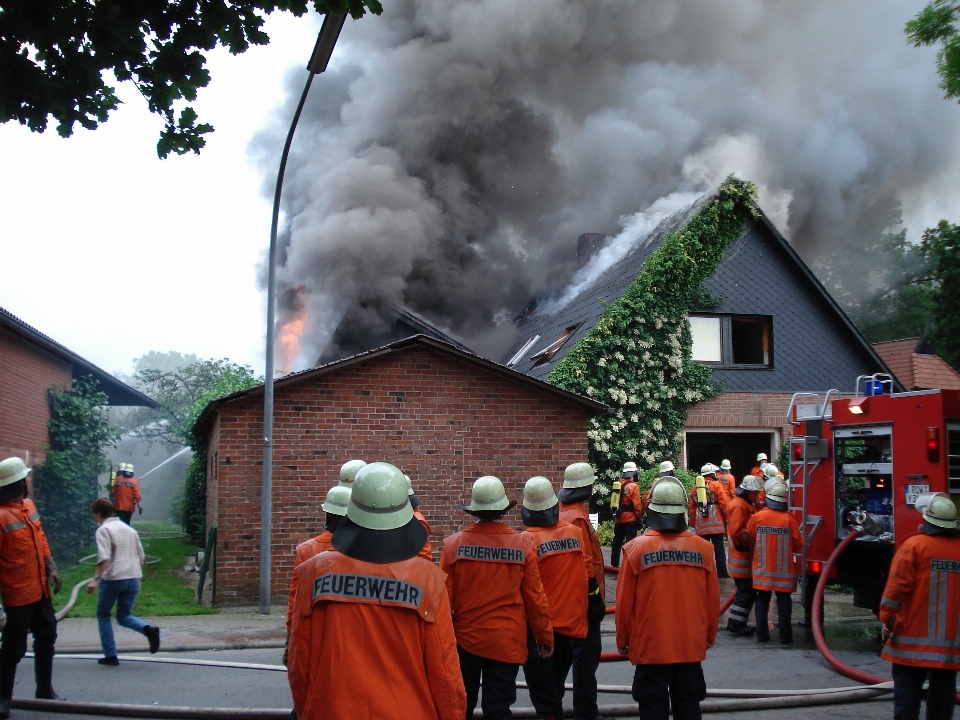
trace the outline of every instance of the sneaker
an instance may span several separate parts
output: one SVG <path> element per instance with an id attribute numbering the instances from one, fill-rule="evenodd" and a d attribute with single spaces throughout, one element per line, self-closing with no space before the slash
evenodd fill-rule
<path id="1" fill-rule="evenodd" d="M 102 658 L 98 659 L 98 664 L 109 666 L 117 666 L 120 664 L 117 656 L 109 656 Z"/>
<path id="2" fill-rule="evenodd" d="M 152 655 L 159 651 L 160 643 L 160 628 L 155 626 L 146 626 L 143 631 L 144 635 L 149 639 L 149 650 Z"/>

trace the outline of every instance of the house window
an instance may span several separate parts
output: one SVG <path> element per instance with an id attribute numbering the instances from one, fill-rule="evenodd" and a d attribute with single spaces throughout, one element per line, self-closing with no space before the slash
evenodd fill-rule
<path id="1" fill-rule="evenodd" d="M 722 315 L 718 316 L 689 316 L 692 338 L 692 357 L 694 361 L 708 363 L 723 367 L 768 368 L 773 366 L 772 340 L 772 320 L 771 316 L 755 315 Z"/>
<path id="2" fill-rule="evenodd" d="M 506 367 L 512 367 L 516 365 L 533 346 L 541 336 L 538 334 L 526 342 L 514 356 L 506 363 Z"/>
<path id="3" fill-rule="evenodd" d="M 770 323 L 769 318 L 761 316 L 739 316 L 730 318 L 732 360 L 734 364 L 753 365 L 770 365 Z"/>
<path id="4" fill-rule="evenodd" d="M 582 323 L 582 322 L 567 327 L 555 341 L 535 354 L 530 357 L 535 361 L 533 366 L 538 366 L 550 361 L 557 352 L 567 341 Z"/>
<path id="5" fill-rule="evenodd" d="M 689 320 L 693 339 L 692 350 L 692 360 L 702 362 L 722 362 L 721 324 L 721 317 L 708 317 L 690 316 Z"/>

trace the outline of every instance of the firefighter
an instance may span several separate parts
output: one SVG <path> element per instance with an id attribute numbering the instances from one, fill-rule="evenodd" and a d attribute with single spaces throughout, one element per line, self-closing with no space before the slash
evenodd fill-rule
<path id="1" fill-rule="evenodd" d="M 28 497 L 27 475 L 31 471 L 20 458 L 13 457 L 0 461 L 0 598 L 6 617 L 0 644 L 0 719 L 9 717 L 17 666 L 26 653 L 28 633 L 33 635 L 34 668 L 36 684 L 36 699 L 59 699 L 52 686 L 52 668 L 57 629 L 57 623 L 52 603 L 49 583 L 55 593 L 60 591 L 61 579 L 51 554 L 35 505 Z"/>
<path id="2" fill-rule="evenodd" d="M 768 619 L 769 608 L 772 595 L 776 593 L 780 644 L 789 644 L 793 642 L 792 627 L 792 594 L 797 588 L 798 569 L 794 554 L 800 552 L 804 543 L 798 522 L 788 511 L 788 489 L 784 483 L 774 483 L 767 491 L 766 508 L 758 510 L 750 519 L 747 525 L 749 544 L 753 550 L 752 571 L 752 584 L 756 592 L 755 611 L 758 642 L 768 642 L 770 638 Z"/>
<path id="3" fill-rule="evenodd" d="M 413 488 L 411 479 L 404 473 L 404 477 L 407 487 L 408 497 L 414 510 L 414 516 L 427 532 L 428 538 L 418 556 L 432 562 L 432 546 L 429 540 L 429 536 L 432 531 L 431 527 L 419 508 L 420 504 Z"/>
<path id="4" fill-rule="evenodd" d="M 727 510 L 727 526 L 729 555 L 728 570 L 736 585 L 736 595 L 728 615 L 727 630 L 735 635 L 747 635 L 755 631 L 755 627 L 746 624 L 756 599 L 756 593 L 752 584 L 752 557 L 747 529 L 750 520 L 756 511 L 756 502 L 762 488 L 760 479 L 752 474 L 744 477 Z"/>
<path id="5" fill-rule="evenodd" d="M 767 491 L 772 485 L 777 483 L 784 484 L 785 482 L 783 473 L 772 463 L 767 463 L 763 471 L 764 487 L 764 491 Z"/>
<path id="6" fill-rule="evenodd" d="M 627 655 L 635 668 L 632 695 L 638 706 L 641 720 L 667 720 L 670 710 L 676 720 L 700 720 L 700 703 L 707 695 L 701 664 L 708 650 L 715 642 L 719 620 L 719 587 L 711 544 L 687 531 L 686 514 L 686 493 L 683 486 L 667 477 L 654 486 L 647 517 L 648 531 L 624 548 L 624 561 L 617 587 L 616 643 L 620 652 Z"/>
<path id="7" fill-rule="evenodd" d="M 360 469 L 364 467 L 367 463 L 362 460 L 351 460 L 346 462 L 341 466 L 339 486 L 344 487 L 352 491 L 355 478 Z"/>
<path id="8" fill-rule="evenodd" d="M 673 475 L 675 468 L 674 464 L 670 460 L 666 460 L 661 462 L 658 469 L 658 480 L 662 478 L 670 478 L 677 480 Z M 654 485 L 657 483 L 654 481 L 643 496 L 641 503 L 644 513 L 647 510 Z"/>
<path id="9" fill-rule="evenodd" d="M 286 625 L 289 638 L 293 608 L 298 586 L 296 568 L 308 559 L 332 548 L 332 537 L 346 513 L 349 505 L 351 491 L 338 485 L 328 491 L 325 502 L 321 506 L 325 514 L 325 528 L 321 534 L 298 545 L 295 550 L 295 562 L 291 580 L 291 587 L 289 592 Z M 283 664 L 287 664 L 287 652 L 285 648 Z"/>
<path id="10" fill-rule="evenodd" d="M 764 478 L 764 470 L 768 462 L 768 456 L 762 452 L 758 454 L 756 459 L 757 465 L 751 469 L 750 474 L 760 478 Z"/>
<path id="11" fill-rule="evenodd" d="M 720 468 L 715 474 L 718 480 L 724 487 L 725 496 L 728 503 L 734 496 L 737 486 L 737 481 L 731 470 L 732 466 L 728 459 L 721 460 Z"/>
<path id="12" fill-rule="evenodd" d="M 539 658 L 531 632 L 528 636 L 529 655 L 523 670 L 531 699 L 539 715 L 549 719 L 560 720 L 563 716 L 562 700 L 566 675 L 569 670 L 573 639 L 585 639 L 588 631 L 588 611 L 602 620 L 605 607 L 598 593 L 589 594 L 597 588 L 596 580 L 587 574 L 592 557 L 588 538 L 580 528 L 560 519 L 559 502 L 548 479 L 537 475 L 525 483 L 521 512 L 523 524 L 528 528 L 523 534 L 531 539 L 536 549 L 538 567 L 548 605 L 554 640 L 554 654 L 549 658 Z"/>
<path id="13" fill-rule="evenodd" d="M 712 463 L 708 463 L 700 469 L 705 482 L 706 502 L 702 507 L 698 502 L 696 486 L 691 488 L 688 507 L 692 528 L 696 535 L 712 543 L 715 555 L 715 563 L 720 579 L 729 577 L 727 570 L 724 543 L 724 536 L 726 532 L 726 498 L 723 486 L 715 476 L 717 468 Z"/>
<path id="14" fill-rule="evenodd" d="M 605 603 L 604 559 L 595 529 L 589 519 L 588 506 L 596 479 L 595 471 L 589 463 L 580 462 L 569 465 L 565 470 L 563 486 L 558 494 L 561 519 L 580 528 L 589 541 L 591 556 L 590 574 L 597 584 L 595 588 L 591 585 L 591 592 L 600 598 L 593 603 Z M 576 720 L 602 719 L 598 713 L 596 672 L 599 666 L 602 647 L 600 629 L 602 618 L 591 615 L 588 619 L 588 630 L 586 638 L 573 640 L 570 661 L 572 669 L 573 701 Z M 561 674 L 565 677 L 567 673 L 566 668 L 561 668 Z"/>
<path id="15" fill-rule="evenodd" d="M 916 720 L 919 716 L 923 681 L 929 680 L 926 703 L 926 717 L 930 720 L 946 720 L 952 717 L 956 691 L 956 678 L 960 665 L 960 603 L 960 538 L 958 534 L 957 508 L 950 496 L 944 493 L 935 493 L 923 507 L 920 533 L 906 539 L 894 555 L 880 604 L 879 618 L 882 623 L 883 648 L 880 657 L 891 662 L 894 685 L 894 717 L 898 720 Z"/>
<path id="16" fill-rule="evenodd" d="M 130 525 L 133 512 L 139 505 L 141 498 L 139 480 L 134 477 L 134 465 L 126 463 L 121 463 L 120 468 L 114 483 L 111 494 L 116 516 L 125 523 Z"/>
<path id="17" fill-rule="evenodd" d="M 528 658 L 527 627 L 533 633 L 538 655 L 546 659 L 553 653 L 553 633 L 547 604 L 537 566 L 536 550 L 530 537 L 518 533 L 501 521 L 502 516 L 516 505 L 516 501 L 508 499 L 501 481 L 494 476 L 483 476 L 473 483 L 470 506 L 461 506 L 461 510 L 476 517 L 478 521 L 444 540 L 440 568 L 446 575 L 446 585 L 452 608 L 457 647 L 467 698 L 467 718 L 471 717 L 477 703 L 481 682 L 483 687 L 482 710 L 484 718 L 496 720 L 512 717 L 509 707 L 516 701 L 516 679 L 519 668 Z"/>
<path id="18" fill-rule="evenodd" d="M 614 568 L 619 566 L 621 549 L 624 544 L 637 536 L 638 511 L 642 505 L 637 479 L 639 474 L 636 464 L 632 462 L 628 462 L 623 465 L 621 484 L 621 492 L 618 506 L 614 518 L 614 534 L 611 551 L 611 564 Z"/>
<path id="19" fill-rule="evenodd" d="M 347 512 L 333 536 L 333 549 L 310 558 L 297 568 L 298 586 L 291 628 L 288 677 L 298 720 L 353 720 L 357 718 L 390 718 L 400 716 L 433 720 L 463 720 L 466 716 L 466 702 L 458 663 L 449 602 L 440 570 L 417 556 L 427 535 L 413 514 L 402 472 L 392 465 L 375 461 L 358 471 Z"/>

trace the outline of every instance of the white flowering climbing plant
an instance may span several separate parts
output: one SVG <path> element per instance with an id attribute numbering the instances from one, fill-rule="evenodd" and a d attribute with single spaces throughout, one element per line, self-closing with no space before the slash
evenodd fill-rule
<path id="1" fill-rule="evenodd" d="M 720 394 L 722 387 L 711 379 L 711 368 L 691 360 L 692 338 L 687 316 L 692 311 L 719 304 L 703 288 L 704 281 L 716 271 L 727 247 L 741 235 L 749 221 L 759 215 L 754 184 L 730 176 L 681 229 L 669 234 L 645 262 L 636 279 L 621 296 L 609 304 L 594 328 L 569 351 L 546 378 L 550 383 L 607 404 L 613 411 L 589 420 L 588 437 L 591 461 L 603 481 L 594 487 L 601 505 L 606 505 L 610 482 L 620 477 L 621 465 L 629 459 L 649 468 L 668 458 L 676 461 L 680 453 L 688 405 Z"/>

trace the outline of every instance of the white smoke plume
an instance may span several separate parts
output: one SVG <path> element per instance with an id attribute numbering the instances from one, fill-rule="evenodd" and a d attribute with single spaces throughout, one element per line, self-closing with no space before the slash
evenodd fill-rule
<path id="1" fill-rule="evenodd" d="M 876 202 L 900 199 L 923 207 L 951 204 L 943 178 L 956 174 L 960 110 L 937 89 L 933 51 L 907 45 L 902 27 L 925 2 L 763 2 L 759 0 L 392 0 L 382 16 L 347 22 L 331 68 L 316 80 L 297 133 L 283 195 L 288 239 L 279 277 L 296 292 L 302 326 L 298 366 L 314 363 L 344 308 L 359 300 L 344 318 L 358 344 L 384 336 L 386 328 L 376 303 L 384 300 L 403 304 L 495 357 L 512 341 L 511 319 L 534 294 L 561 293 L 576 271 L 576 237 L 587 231 L 616 236 L 658 198 L 703 191 L 733 170 L 759 184 L 762 205 L 808 261 L 833 244 L 857 242 L 858 229 Z M 304 76 L 291 71 L 288 104 L 252 144 L 271 186 L 279 149 Z"/>

